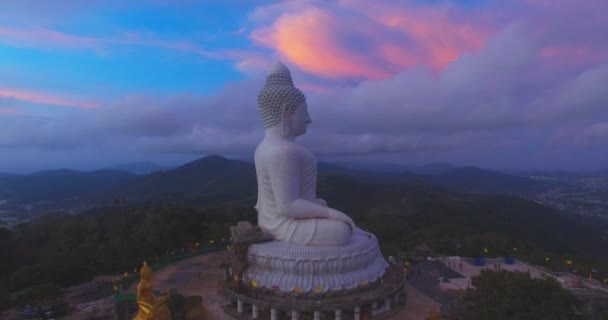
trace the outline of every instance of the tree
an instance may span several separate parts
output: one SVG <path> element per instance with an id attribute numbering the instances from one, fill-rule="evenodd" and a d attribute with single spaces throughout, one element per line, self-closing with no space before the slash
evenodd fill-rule
<path id="1" fill-rule="evenodd" d="M 529 273 L 517 273 L 502 271 L 483 270 L 480 275 L 472 279 L 472 287 L 465 292 L 464 299 L 466 309 L 464 318 L 470 320 L 494 319 L 499 320 L 567 320 L 575 318 L 573 308 L 576 300 L 552 278 L 532 279 Z"/>

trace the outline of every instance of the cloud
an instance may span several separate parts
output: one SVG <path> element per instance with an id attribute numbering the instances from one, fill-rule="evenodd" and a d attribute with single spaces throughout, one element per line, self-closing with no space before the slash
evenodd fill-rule
<path id="1" fill-rule="evenodd" d="M 47 105 L 52 105 L 85 109 L 91 109 L 97 107 L 97 103 L 92 101 L 82 100 L 59 95 L 29 90 L 6 88 L 0 87 L 0 98 L 4 97 L 5 98 L 13 99 Z"/>
<path id="2" fill-rule="evenodd" d="M 275 50 L 279 56 L 306 71 L 322 77 L 366 79 L 384 79 L 419 64 L 427 65 L 437 72 L 459 58 L 463 52 L 477 52 L 483 45 L 487 33 L 483 28 L 479 29 L 470 23 L 459 21 L 451 16 L 451 7 L 419 6 L 410 5 L 398 6 L 386 1 L 379 1 L 372 4 L 361 1 L 341 1 L 336 4 L 313 2 L 296 3 L 289 1 L 280 5 L 271 5 L 259 8 L 254 14 L 255 20 L 266 22 L 251 32 L 250 37 L 256 43 Z"/>
<path id="3" fill-rule="evenodd" d="M 82 150 L 96 150 L 100 154 L 207 154 L 211 153 L 251 155 L 263 132 L 257 113 L 256 96 L 263 83 L 262 70 L 267 70 L 274 58 L 281 58 L 290 66 L 297 86 L 305 90 L 313 122 L 308 134 L 299 140 L 322 157 L 354 157 L 381 156 L 405 162 L 453 161 L 462 163 L 491 166 L 526 167 L 600 166 L 608 154 L 608 94 L 604 87 L 608 80 L 608 60 L 604 54 L 608 46 L 602 37 L 606 31 L 597 27 L 603 16 L 586 3 L 563 2 L 561 7 L 545 1 L 522 0 L 495 7 L 496 2 L 473 9 L 478 15 L 465 14 L 464 8 L 449 3 L 437 6 L 406 1 L 399 7 L 388 1 L 374 2 L 374 7 L 363 1 L 346 0 L 333 3 L 314 1 L 290 1 L 258 8 L 249 17 L 254 26 L 247 29 L 253 42 L 268 49 L 264 54 L 254 48 L 227 51 L 225 57 L 235 60 L 236 67 L 250 75 L 244 80 L 227 84 L 219 92 L 206 96 L 194 94 L 165 95 L 130 95 L 86 112 L 70 112 L 54 117 L 8 114 L 0 115 L 0 148 L 15 153 L 33 147 L 75 154 Z M 188 42 L 167 45 L 150 36 L 135 35 L 118 38 L 140 45 L 168 46 L 173 50 L 195 52 Z"/>
<path id="4" fill-rule="evenodd" d="M 14 28 L 0 27 L 0 41 L 6 44 L 20 46 L 28 46 L 45 47 L 50 46 L 55 47 L 78 48 L 94 49 L 101 47 L 104 41 L 103 40 L 91 37 L 75 36 L 64 33 L 42 28 L 20 29 Z"/>
<path id="5" fill-rule="evenodd" d="M 18 114 L 19 112 L 19 110 L 14 108 L 6 107 L 1 107 L 0 105 L 0 115 L 5 114 Z"/>
<path id="6" fill-rule="evenodd" d="M 464 155 L 501 164 L 533 145 L 539 145 L 535 152 L 572 152 L 583 143 L 597 145 L 608 142 L 605 138 L 608 119 L 602 109 L 608 97 L 601 84 L 606 83 L 607 69 L 603 66 L 589 69 L 574 78 L 546 79 L 539 48 L 523 24 L 514 24 L 487 40 L 487 44 L 478 54 L 466 54 L 436 74 L 428 67 L 418 66 L 387 79 L 364 81 L 354 87 L 336 88 L 307 92 L 307 99 L 313 122 L 308 135 L 300 140 L 320 156 L 405 155 L 410 159 L 441 157 L 451 157 L 447 161 Z M 263 83 L 263 77 L 254 77 L 229 84 L 211 96 L 179 95 L 170 97 L 156 96 L 130 96 L 86 113 L 72 113 L 60 118 L 39 118 L 12 116 L 0 142 L 1 147 L 15 149 L 35 145 L 43 148 L 72 150 L 96 145 L 101 150 L 124 150 L 157 154 L 208 154 L 213 153 L 250 155 L 263 134 L 257 112 L 256 96 Z M 577 139 L 556 139 L 560 134 L 570 135 L 578 131 Z M 510 153 L 502 158 L 495 157 L 496 151 Z M 296 85 L 300 78 L 296 71 Z"/>
<path id="7" fill-rule="evenodd" d="M 163 49 L 195 54 L 207 58 L 222 58 L 226 55 L 221 52 L 212 52 L 193 42 L 184 40 L 164 40 L 150 33 L 125 32 L 104 37 L 80 36 L 43 28 L 26 28 L 28 29 L 0 27 L 0 43 L 16 46 L 23 46 L 32 47 L 44 50 L 53 49 L 70 49 L 93 50 L 97 52 L 102 52 L 109 47 L 118 45 L 155 47 Z"/>

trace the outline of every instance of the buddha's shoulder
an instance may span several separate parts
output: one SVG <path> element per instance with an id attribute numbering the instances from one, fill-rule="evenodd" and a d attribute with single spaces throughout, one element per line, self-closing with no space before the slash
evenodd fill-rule
<path id="1" fill-rule="evenodd" d="M 286 143 L 266 144 L 260 144 L 256 150 L 256 158 L 262 158 L 266 160 L 273 160 L 280 161 L 294 159 L 298 159 L 304 157 L 308 157 L 310 152 L 303 147 L 295 143 L 287 142 Z"/>

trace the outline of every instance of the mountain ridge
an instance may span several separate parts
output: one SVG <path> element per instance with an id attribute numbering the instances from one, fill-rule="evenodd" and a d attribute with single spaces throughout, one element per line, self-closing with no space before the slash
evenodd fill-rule
<path id="1" fill-rule="evenodd" d="M 255 196 L 256 184 L 255 167 L 253 163 L 240 160 L 229 159 L 218 155 L 209 155 L 167 170 L 156 171 L 143 175 L 139 175 L 115 169 L 103 169 L 91 171 L 81 171 L 66 169 L 40 171 L 30 175 L 0 176 L 0 198 L 34 202 L 39 201 L 48 201 L 53 199 L 78 198 L 90 206 L 107 205 L 115 202 L 130 203 L 171 199 L 199 203 L 212 202 L 218 198 L 228 199 L 238 197 L 250 198 Z M 438 163 L 420 167 L 424 174 L 407 171 L 395 172 L 381 172 L 350 168 L 342 164 L 319 162 L 318 169 L 319 175 L 343 175 L 364 183 L 381 184 L 429 184 L 464 192 L 519 194 L 541 190 L 547 187 L 550 182 L 473 167 L 456 167 L 448 164 Z"/>

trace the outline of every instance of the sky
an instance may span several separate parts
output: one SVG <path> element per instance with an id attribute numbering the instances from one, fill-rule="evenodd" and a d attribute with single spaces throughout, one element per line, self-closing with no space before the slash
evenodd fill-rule
<path id="1" fill-rule="evenodd" d="M 264 134 L 257 110 L 257 95 L 271 66 L 279 59 L 291 69 L 296 86 L 305 92 L 312 120 L 307 136 L 297 139 L 323 160 L 358 163 L 422 164 L 440 162 L 506 170 L 591 170 L 608 166 L 608 0 L 470 0 L 466 1 L 418 0 L 290 0 L 286 1 L 206 0 L 19 0 L 0 3 L 0 172 L 27 172 L 56 168 L 93 169 L 136 161 L 177 164 L 214 153 L 234 158 L 250 158 Z"/>

